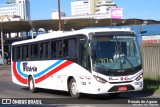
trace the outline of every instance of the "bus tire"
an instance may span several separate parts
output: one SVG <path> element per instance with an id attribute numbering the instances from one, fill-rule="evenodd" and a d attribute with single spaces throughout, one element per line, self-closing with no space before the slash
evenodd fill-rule
<path id="1" fill-rule="evenodd" d="M 29 90 L 30 92 L 35 93 L 37 89 L 35 87 L 34 81 L 32 77 L 29 77 L 28 84 Z"/>
<path id="2" fill-rule="evenodd" d="M 78 87 L 76 82 L 74 78 L 73 77 L 69 83 L 69 89 L 70 95 L 74 98 L 80 98 L 80 93 L 78 91 Z"/>

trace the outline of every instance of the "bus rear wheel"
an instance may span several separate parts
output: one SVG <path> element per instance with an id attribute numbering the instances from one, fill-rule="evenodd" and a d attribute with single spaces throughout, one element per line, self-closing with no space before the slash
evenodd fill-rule
<path id="1" fill-rule="evenodd" d="M 69 84 L 69 89 L 70 95 L 74 98 L 80 98 L 80 94 L 78 90 L 78 86 L 74 78 L 72 78 Z"/>
<path id="2" fill-rule="evenodd" d="M 35 87 L 34 81 L 32 77 L 29 77 L 28 84 L 29 90 L 30 92 L 35 93 L 37 89 Z"/>

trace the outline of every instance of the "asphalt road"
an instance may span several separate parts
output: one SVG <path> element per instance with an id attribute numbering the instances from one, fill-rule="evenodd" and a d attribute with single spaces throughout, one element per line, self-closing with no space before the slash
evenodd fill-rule
<path id="1" fill-rule="evenodd" d="M 45 107 L 55 106 L 57 107 L 62 106 L 83 107 L 81 106 L 92 107 L 126 107 L 131 106 L 129 107 L 137 106 L 139 105 L 130 104 L 126 104 L 130 101 L 141 100 L 144 98 L 157 98 L 160 96 L 154 96 L 153 93 L 144 94 L 142 93 L 134 92 L 130 93 L 126 93 L 120 94 L 120 96 L 115 98 L 107 95 L 89 95 L 83 94 L 82 98 L 78 99 L 72 99 L 70 95 L 66 92 L 51 90 L 43 89 L 39 89 L 37 93 L 31 93 L 29 92 L 27 87 L 23 87 L 12 83 L 11 77 L 11 73 L 10 66 L 5 66 L 5 67 L 0 65 L 0 100 L 6 99 L 9 100 L 11 99 L 12 104 L 15 104 L 13 105 L 0 105 L 0 107 L 10 107 L 10 106 L 14 107 L 21 106 L 16 104 L 25 104 L 25 102 L 29 103 L 27 102 L 31 100 L 36 102 L 30 103 L 32 104 L 37 102 L 37 104 L 44 104 L 45 102 L 45 105 L 23 105 L 25 107 L 32 107 L 30 106 L 40 107 L 38 106 Z M 24 102 L 17 102 L 20 100 L 24 101 Z M 158 106 L 160 106 L 159 103 Z M 152 100 L 154 99 L 149 99 Z M 158 105 L 153 105 L 156 106 Z"/>

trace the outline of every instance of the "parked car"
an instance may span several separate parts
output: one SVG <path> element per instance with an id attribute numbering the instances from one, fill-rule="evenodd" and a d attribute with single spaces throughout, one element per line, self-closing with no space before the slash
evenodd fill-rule
<path id="1" fill-rule="evenodd" d="M 6 65 L 8 60 L 8 53 L 6 52 L 4 52 L 4 59 L 2 57 L 2 50 L 0 48 L 0 64 L 4 65 L 2 64 Z M 4 64 L 3 61 L 4 60 Z"/>

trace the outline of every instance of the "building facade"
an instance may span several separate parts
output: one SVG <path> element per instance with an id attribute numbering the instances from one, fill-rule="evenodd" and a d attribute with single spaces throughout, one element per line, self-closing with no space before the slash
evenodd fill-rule
<path id="1" fill-rule="evenodd" d="M 30 0 L 16 0 L 16 2 L 18 10 L 17 10 L 19 17 L 20 15 L 22 19 L 26 20 L 30 20 Z"/>
<path id="2" fill-rule="evenodd" d="M 5 4 L 0 4 L 0 15 L 13 15 L 20 16 L 21 19 L 26 20 L 30 20 L 30 0 L 16 0 L 12 2 L 8 2 Z"/>
<path id="3" fill-rule="evenodd" d="M 117 8 L 116 4 L 112 1 L 114 0 L 96 0 L 95 5 L 95 14 L 109 14 L 111 8 Z"/>
<path id="4" fill-rule="evenodd" d="M 73 0 L 71 3 L 71 14 L 72 16 L 83 15 L 99 14 L 109 14 L 111 8 L 117 8 L 116 4 L 112 1 L 114 0 Z"/>
<path id="5" fill-rule="evenodd" d="M 76 1 L 72 1 L 71 4 L 71 14 L 72 16 L 81 15 L 86 15 L 91 14 L 91 10 L 89 5 L 89 1 L 91 0 L 74 0 Z"/>

